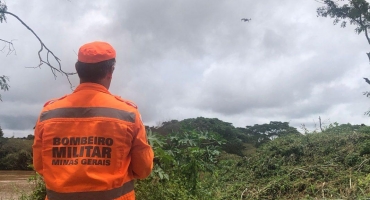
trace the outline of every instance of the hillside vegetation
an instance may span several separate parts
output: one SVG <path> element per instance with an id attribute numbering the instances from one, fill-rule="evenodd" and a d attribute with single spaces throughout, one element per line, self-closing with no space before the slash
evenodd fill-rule
<path id="1" fill-rule="evenodd" d="M 154 172 L 149 179 L 136 182 L 138 199 L 292 199 L 362 199 L 370 197 L 370 156 L 370 128 L 365 126 L 353 125 L 348 124 L 342 125 L 335 124 L 328 127 L 322 132 L 315 132 L 303 134 L 297 134 L 295 129 L 291 127 L 278 129 L 272 128 L 276 123 L 252 126 L 262 128 L 265 132 L 259 132 L 254 135 L 245 134 L 251 139 L 243 141 L 242 156 L 228 153 L 224 145 L 230 141 L 225 140 L 224 133 L 218 132 L 211 128 L 201 130 L 197 127 L 183 127 L 172 133 L 167 133 L 165 137 L 151 138 L 155 151 L 157 160 Z M 245 129 L 233 128 L 229 123 L 229 134 L 239 134 L 243 138 L 242 132 L 252 128 L 250 127 Z M 196 118 L 190 121 L 197 121 L 214 122 L 215 119 Z M 181 127 L 187 120 L 176 122 Z M 261 145 L 261 138 L 265 139 Z M 264 134 L 270 137 L 267 137 L 258 134 Z M 166 124 L 161 129 L 165 129 Z"/>
<path id="2" fill-rule="evenodd" d="M 244 128 L 234 128 L 231 123 L 227 123 L 217 119 L 197 118 L 178 121 L 174 120 L 163 123 L 161 127 L 147 127 L 148 138 L 155 151 L 155 165 L 152 173 L 149 178 L 136 181 L 135 187 L 137 199 L 155 200 L 190 199 L 210 200 L 225 199 L 365 199 L 370 197 L 370 127 L 357 125 L 343 124 L 345 125 L 334 124 L 325 128 L 323 132 L 308 132 L 301 134 L 286 122 L 271 122 L 267 124 L 248 126 Z M 38 187 L 36 187 L 33 196 L 23 197 L 21 199 L 43 199 L 45 194 L 43 185 L 37 178 Z"/>

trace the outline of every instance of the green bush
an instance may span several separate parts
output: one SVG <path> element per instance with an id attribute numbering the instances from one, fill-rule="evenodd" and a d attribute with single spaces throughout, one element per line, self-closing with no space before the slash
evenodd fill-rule
<path id="1" fill-rule="evenodd" d="M 22 194 L 20 198 L 18 199 L 23 200 L 44 200 L 46 196 L 46 189 L 45 184 L 42 177 L 37 173 L 34 174 L 36 175 L 31 176 L 28 181 L 33 187 L 33 189 L 30 194 Z"/>

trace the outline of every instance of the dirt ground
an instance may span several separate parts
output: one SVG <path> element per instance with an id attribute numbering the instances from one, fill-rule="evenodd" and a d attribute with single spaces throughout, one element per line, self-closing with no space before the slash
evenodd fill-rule
<path id="1" fill-rule="evenodd" d="M 0 171 L 0 200 L 16 200 L 23 195 L 27 194 L 32 190 L 33 184 L 28 181 L 29 178 L 33 175 L 34 175 L 34 172 L 30 171 Z"/>

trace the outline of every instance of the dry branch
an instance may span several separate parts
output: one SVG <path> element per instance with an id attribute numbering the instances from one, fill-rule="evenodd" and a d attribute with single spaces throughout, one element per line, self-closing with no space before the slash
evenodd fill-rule
<path id="1" fill-rule="evenodd" d="M 38 52 L 38 55 L 40 63 L 35 67 L 30 67 L 33 68 L 40 68 L 42 64 L 46 64 L 51 70 L 55 78 L 57 77 L 56 72 L 58 72 L 63 75 L 65 75 L 70 85 L 71 89 L 73 89 L 73 86 L 69 78 L 70 75 L 73 75 L 77 73 L 71 73 L 63 71 L 61 64 L 61 60 L 47 47 L 36 33 L 22 20 L 16 15 L 10 12 L 2 10 L 0 10 L 0 13 L 10 15 L 17 19 L 20 22 L 37 38 L 40 44 L 40 48 Z M 14 47 L 12 42 L 1 40 L 1 41 L 5 42 L 15 51 Z M 52 64 L 50 62 L 49 57 L 57 62 L 57 66 L 56 67 Z M 41 54 L 44 50 L 45 49 L 46 51 L 46 60 L 42 58 Z"/>
<path id="2" fill-rule="evenodd" d="M 7 55 L 5 56 L 7 56 L 13 53 L 16 55 L 16 51 L 14 47 L 13 42 L 14 40 L 9 41 L 1 39 L 0 40 L 0 41 L 4 42 L 4 46 L 3 47 L 0 51 L 3 52 L 5 51 L 3 50 L 8 50 Z"/>

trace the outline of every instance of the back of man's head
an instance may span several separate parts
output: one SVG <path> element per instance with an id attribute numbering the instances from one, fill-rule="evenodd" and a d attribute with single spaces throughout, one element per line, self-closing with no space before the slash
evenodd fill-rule
<path id="1" fill-rule="evenodd" d="M 76 70 L 82 82 L 86 82 L 99 83 L 103 78 L 107 76 L 108 73 L 112 73 L 114 68 L 115 62 L 116 52 L 114 48 L 109 44 L 105 42 L 96 41 L 96 42 L 87 43 L 80 47 L 78 54 L 78 60 L 76 63 Z"/>

